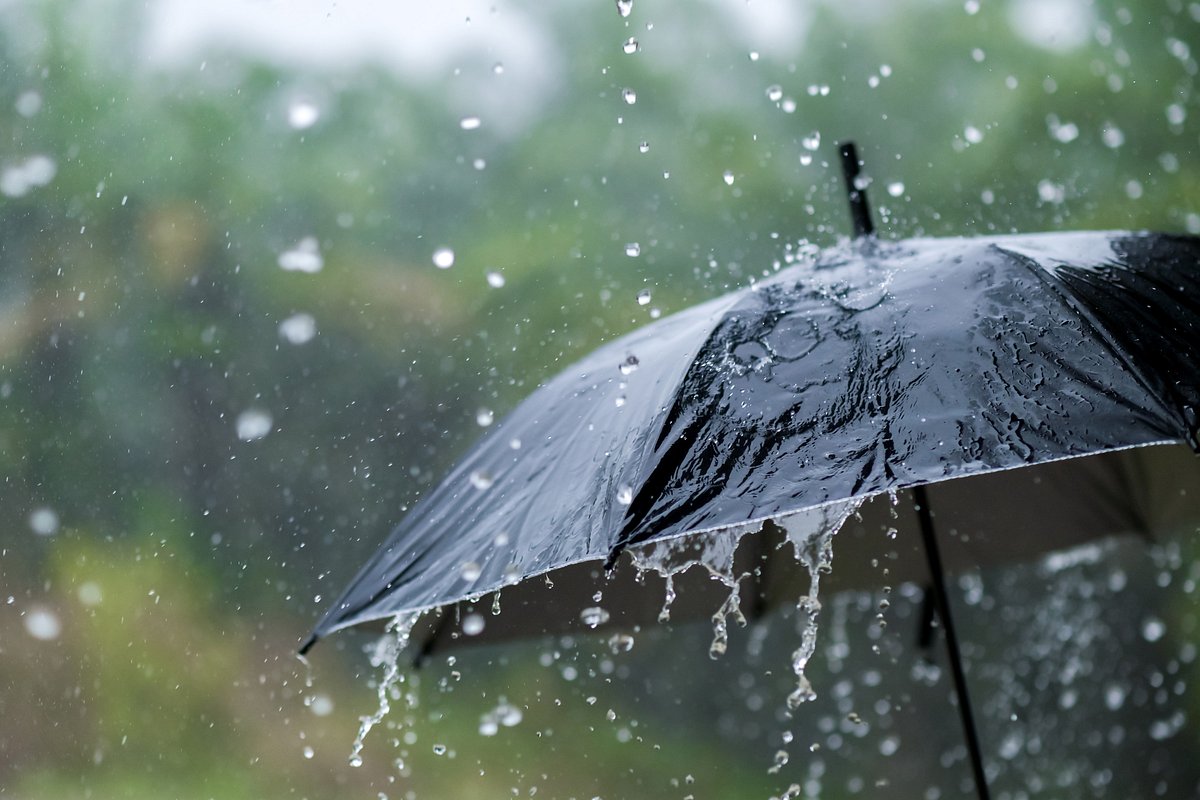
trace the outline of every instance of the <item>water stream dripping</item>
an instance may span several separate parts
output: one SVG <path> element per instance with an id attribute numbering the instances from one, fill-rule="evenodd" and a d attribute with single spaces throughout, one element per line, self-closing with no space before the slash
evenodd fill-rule
<path id="1" fill-rule="evenodd" d="M 666 585 L 663 606 L 658 618 L 660 623 L 670 621 L 670 608 L 676 597 L 674 577 L 695 565 L 704 567 L 712 578 L 729 589 L 729 594 L 713 616 L 714 636 L 710 649 L 710 657 L 717 658 L 726 651 L 728 639 L 728 618 L 732 616 L 739 625 L 746 625 L 746 620 L 740 608 L 740 583 L 749 573 L 736 574 L 734 563 L 734 556 L 741 538 L 747 533 L 761 529 L 760 522 L 747 525 L 740 525 L 714 531 L 649 543 L 629 551 L 640 579 L 646 571 L 653 571 L 663 577 Z"/>
<path id="2" fill-rule="evenodd" d="M 793 711 L 803 703 L 815 698 L 816 694 L 804 670 L 815 651 L 818 628 L 818 616 L 822 606 L 819 597 L 820 576 L 832 571 L 832 538 L 852 514 L 857 512 L 863 501 L 857 498 L 824 506 L 777 520 L 777 524 L 784 530 L 787 540 L 792 546 L 797 560 L 807 569 L 810 579 L 809 591 L 797 600 L 798 621 L 801 626 L 800 645 L 792 655 L 792 668 L 797 680 L 797 687 L 787 698 L 788 710 Z"/>
<path id="3" fill-rule="evenodd" d="M 360 725 L 348 761 L 351 766 L 358 767 L 363 763 L 362 753 L 365 738 L 372 728 L 381 722 L 391 710 L 391 697 L 393 690 L 406 680 L 400 664 L 401 656 L 406 648 L 413 628 L 424 612 L 403 612 L 396 615 L 387 626 L 385 636 L 380 639 L 372 659 L 372 666 L 381 666 L 385 669 L 377 687 L 378 707 L 372 715 L 360 717 Z"/>

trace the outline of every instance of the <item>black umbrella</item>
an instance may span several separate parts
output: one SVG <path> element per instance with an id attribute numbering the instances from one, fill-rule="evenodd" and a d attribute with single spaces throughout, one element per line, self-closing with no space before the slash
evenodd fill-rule
<path id="1" fill-rule="evenodd" d="M 734 602 L 740 590 L 761 606 L 800 583 L 790 559 L 764 559 L 786 538 L 795 544 L 815 588 L 822 544 L 858 508 L 843 537 L 861 537 L 888 525 L 900 533 L 885 545 L 876 534 L 865 549 L 839 542 L 839 568 L 823 580 L 849 586 L 880 581 L 879 558 L 886 556 L 889 581 L 920 580 L 930 586 L 945 633 L 979 795 L 988 793 L 944 584 L 944 571 L 1014 559 L 1116 533 L 1151 534 L 1192 521 L 1198 511 L 1180 492 L 1200 477 L 1187 448 L 1146 446 L 1196 444 L 1200 404 L 1200 238 L 1112 231 L 882 242 L 874 237 L 852 145 L 842 151 L 857 237 L 839 247 L 793 257 L 798 262 L 767 280 L 662 320 L 604 346 L 542 386 L 474 447 L 439 487 L 417 504 L 324 616 L 305 645 L 344 627 L 473 599 L 506 587 L 524 611 L 488 622 L 490 635 L 653 618 L 658 608 L 634 582 L 607 584 L 603 609 L 590 599 L 623 551 L 659 547 L 683 552 L 679 559 L 727 573 Z M 687 534 L 726 535 L 729 546 L 689 553 Z M 420 634 L 430 644 L 460 635 L 454 616 Z M 886 498 L 898 490 L 911 491 L 913 503 L 898 510 Z M 752 545 L 734 550 L 741 532 L 762 529 Z M 555 588 L 524 579 L 546 573 Z"/>

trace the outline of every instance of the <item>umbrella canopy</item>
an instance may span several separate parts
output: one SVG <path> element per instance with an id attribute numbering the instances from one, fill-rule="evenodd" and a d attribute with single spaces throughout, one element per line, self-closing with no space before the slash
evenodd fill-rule
<path id="1" fill-rule="evenodd" d="M 940 528 L 960 534 L 944 544 L 949 568 L 1021 557 L 1112 533 L 1153 531 L 1193 513 L 1179 498 L 1180 481 L 1196 478 L 1195 465 L 1172 448 L 1130 449 L 1195 440 L 1200 380 L 1200 238 L 1147 233 L 1104 232 L 886 241 L 863 237 L 817 253 L 795 253 L 795 263 L 763 282 L 667 318 L 606 345 L 543 385 L 478 443 L 440 485 L 416 505 L 316 626 L 313 639 L 348 626 L 479 596 L 535 575 L 570 568 L 591 578 L 627 548 L 696 532 L 761 526 L 763 521 L 821 507 L 841 518 L 837 505 L 928 483 Z M 559 631 L 558 616 L 579 617 L 565 594 L 516 625 Z M 856 530 L 888 525 L 888 502 L 874 503 Z M 920 578 L 921 559 L 898 560 L 891 578 Z M 581 603 L 595 590 L 590 581 L 565 581 L 557 592 L 577 591 Z M 840 565 L 833 577 L 854 583 L 856 570 Z M 1056 462 L 1102 452 L 1115 455 L 1066 464 Z M 605 601 L 621 605 L 620 592 L 610 591 Z"/>

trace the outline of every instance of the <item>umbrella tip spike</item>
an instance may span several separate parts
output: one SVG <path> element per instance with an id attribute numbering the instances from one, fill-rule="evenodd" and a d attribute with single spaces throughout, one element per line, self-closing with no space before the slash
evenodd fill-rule
<path id="1" fill-rule="evenodd" d="M 312 647 L 317 642 L 319 637 L 315 633 L 310 635 L 306 641 L 299 647 L 298 654 L 301 656 L 305 656 Z"/>
<path id="2" fill-rule="evenodd" d="M 849 202 L 853 231 L 853 239 L 874 235 L 874 225 L 871 218 L 865 186 L 860 180 L 861 164 L 854 141 L 847 140 L 839 143 L 842 170 Z"/>

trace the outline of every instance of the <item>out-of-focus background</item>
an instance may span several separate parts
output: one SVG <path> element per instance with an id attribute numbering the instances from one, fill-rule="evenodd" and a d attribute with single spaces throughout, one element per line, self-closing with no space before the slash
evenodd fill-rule
<path id="1" fill-rule="evenodd" d="M 1183 0 L 808 0 L 484 2 L 2 0 L 0 22 L 0 796 L 18 798 L 767 797 L 797 783 L 806 797 L 959 797 L 968 774 L 941 653 L 915 645 L 919 595 L 900 586 L 882 619 L 876 595 L 845 595 L 827 600 L 812 677 L 820 698 L 789 720 L 782 712 L 797 634 L 786 612 L 735 632 L 727 659 L 710 663 L 705 625 L 642 632 L 629 653 L 586 639 L 531 641 L 438 657 L 406 683 L 415 701 L 370 735 L 361 768 L 346 763 L 359 716 L 376 708 L 367 634 L 342 633 L 317 647 L 311 676 L 292 654 L 315 620 L 396 521 L 485 428 L 545 378 L 614 335 L 773 272 L 789 246 L 831 244 L 849 230 L 833 143 L 858 140 L 882 237 L 1105 228 L 1200 232 L 1200 3 Z M 1024 567 L 964 576 L 955 584 L 997 797 L 1195 797 L 1200 770 L 1195 544 L 1186 538 L 1152 549 L 1109 544 Z M 789 762 L 767 772 L 789 739 Z"/>

